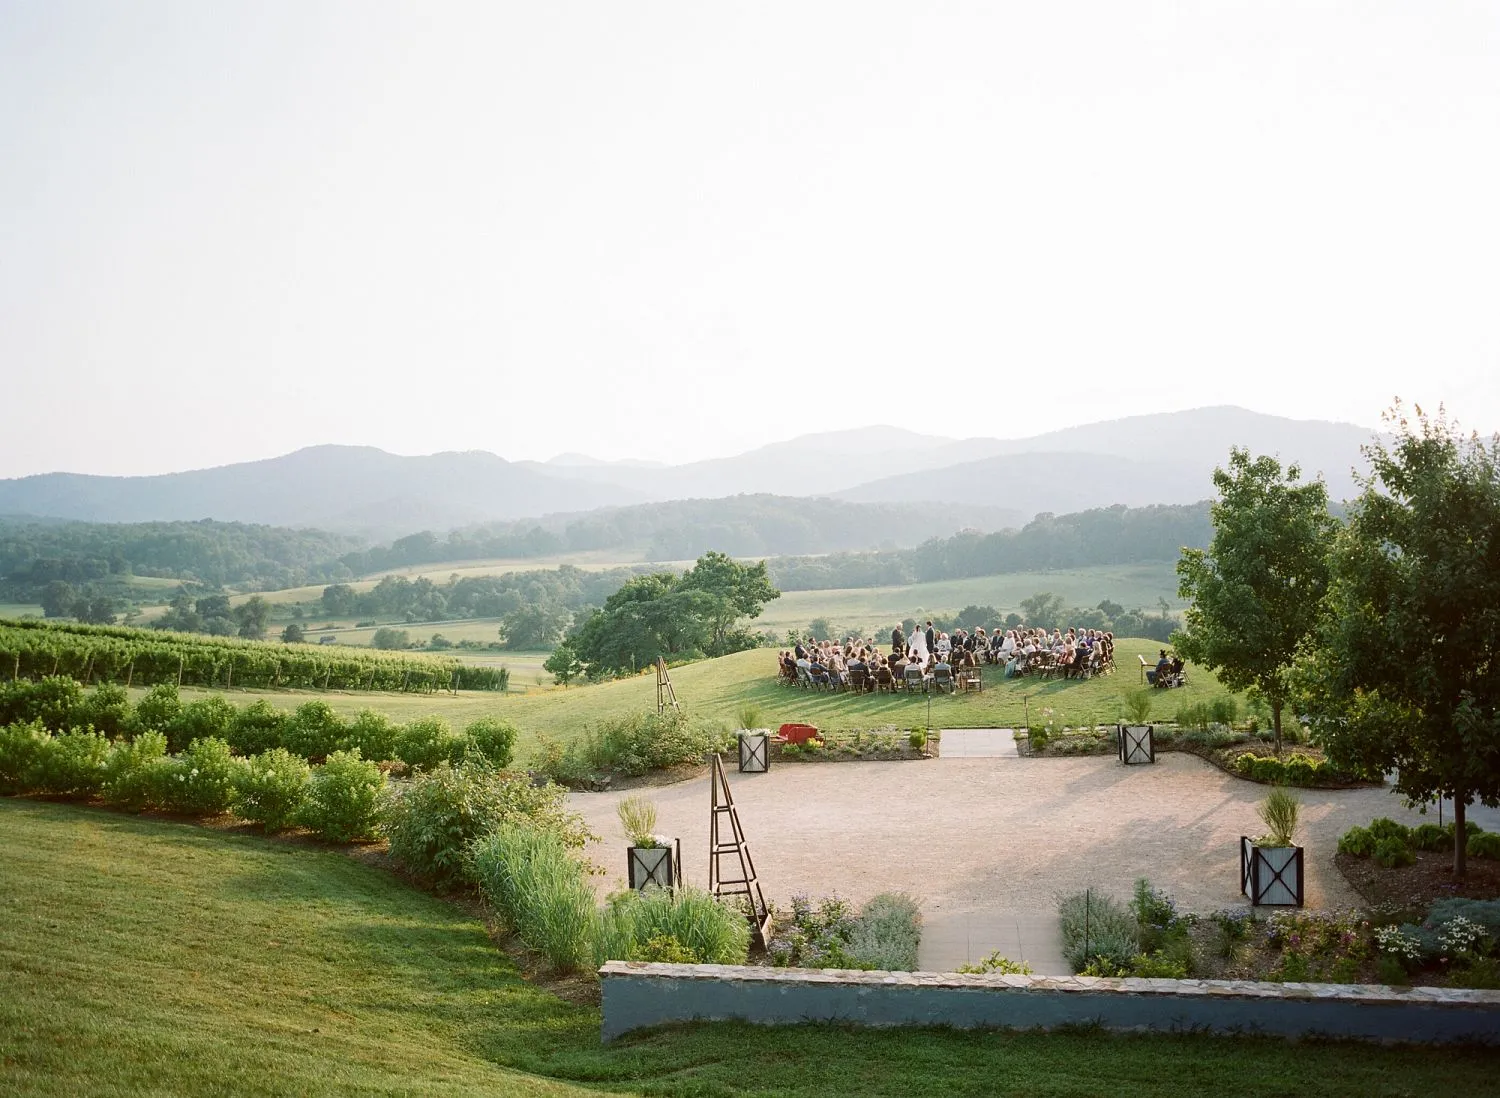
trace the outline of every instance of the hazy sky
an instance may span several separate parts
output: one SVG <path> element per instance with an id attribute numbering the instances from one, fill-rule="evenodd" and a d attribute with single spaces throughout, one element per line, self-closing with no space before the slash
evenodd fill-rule
<path id="1" fill-rule="evenodd" d="M 1230 402 L 1277 414 L 1374 424 L 1392 396 L 1447 406 L 1467 427 L 1500 429 L 1500 7 L 1492 2 L 998 3 L 560 3 L 73 2 L 0 0 L 0 477 L 55 470 L 140 474 L 266 457 L 318 442 L 367 443 L 405 454 L 470 448 L 539 459 L 565 450 L 676 461 L 719 455 L 799 433 L 888 422 L 936 434 L 1013 436 L 1134 413 Z"/>

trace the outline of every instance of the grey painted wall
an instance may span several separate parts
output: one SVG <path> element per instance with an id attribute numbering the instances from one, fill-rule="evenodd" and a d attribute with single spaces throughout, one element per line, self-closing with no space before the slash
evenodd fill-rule
<path id="1" fill-rule="evenodd" d="M 1314 1034 L 1378 1041 L 1500 1043 L 1500 993 L 1446 989 L 1218 981 L 779 970 L 753 967 L 610 962 L 602 968 L 604 1041 L 642 1027 L 691 1020 L 740 1020 L 765 1024 L 834 1021 L 870 1026 L 929 1025 L 1031 1029 L 1097 1023 L 1111 1030 L 1244 1032 L 1293 1037 Z"/>

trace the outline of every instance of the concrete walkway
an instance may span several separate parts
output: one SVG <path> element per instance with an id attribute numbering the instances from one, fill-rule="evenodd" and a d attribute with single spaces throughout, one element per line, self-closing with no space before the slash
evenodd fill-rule
<path id="1" fill-rule="evenodd" d="M 955 729 L 939 731 L 940 759 L 971 758 L 1019 758 L 1013 730 L 1009 729 Z"/>
<path id="2" fill-rule="evenodd" d="M 904 891 L 920 899 L 925 920 L 921 966 L 942 971 L 999 950 L 1045 974 L 1064 974 L 1054 919 L 1058 898 L 1093 886 L 1126 900 L 1139 876 L 1173 896 L 1180 909 L 1202 913 L 1245 904 L 1238 883 L 1238 839 L 1264 830 L 1256 810 L 1267 788 L 1234 778 L 1191 755 L 1165 752 L 1155 765 L 1124 767 L 1111 757 L 1022 758 L 1002 753 L 1005 736 L 947 732 L 941 759 L 903 762 L 776 763 L 766 774 L 728 776 L 767 899 L 784 906 L 796 894 L 841 896 L 857 904 L 882 891 Z M 1338 834 L 1382 814 L 1411 823 L 1423 821 L 1385 787 L 1335 791 L 1303 790 L 1299 841 L 1307 847 L 1306 889 L 1309 908 L 1354 907 L 1359 901 L 1332 863 Z M 658 832 L 682 838 L 686 881 L 706 887 L 709 794 L 707 777 L 642 791 L 659 805 Z M 603 838 L 586 852 L 606 873 L 595 882 L 601 895 L 623 886 L 626 841 L 614 811 L 624 792 L 572 795 L 570 802 Z M 994 754 L 964 757 L 965 746 Z"/>

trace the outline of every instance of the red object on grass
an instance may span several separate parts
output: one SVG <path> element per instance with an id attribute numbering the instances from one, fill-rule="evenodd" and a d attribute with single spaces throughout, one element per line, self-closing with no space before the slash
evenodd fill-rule
<path id="1" fill-rule="evenodd" d="M 802 744 L 808 740 L 817 738 L 818 730 L 815 726 L 804 724 L 790 723 L 781 725 L 779 729 L 779 734 L 787 743 L 796 744 Z"/>

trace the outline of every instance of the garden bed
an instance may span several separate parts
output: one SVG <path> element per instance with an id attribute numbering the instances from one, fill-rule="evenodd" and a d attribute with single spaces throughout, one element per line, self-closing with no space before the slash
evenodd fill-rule
<path id="1" fill-rule="evenodd" d="M 901 761 L 934 758 L 938 755 L 936 738 L 928 739 L 925 734 L 915 737 L 911 731 L 891 725 L 869 730 L 828 730 L 820 732 L 818 737 L 801 744 L 791 744 L 772 739 L 771 744 L 771 760 L 785 762 L 826 762 Z"/>
<path id="2" fill-rule="evenodd" d="M 1460 882 L 1453 877 L 1453 853 L 1416 851 L 1414 864 L 1385 868 L 1372 858 L 1343 853 L 1335 854 L 1335 864 L 1348 883 L 1372 908 L 1395 910 L 1424 909 L 1437 900 L 1460 895 L 1476 899 L 1500 899 L 1500 862 L 1473 857 L 1467 858 L 1465 878 Z"/>

